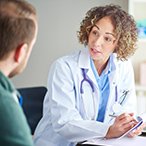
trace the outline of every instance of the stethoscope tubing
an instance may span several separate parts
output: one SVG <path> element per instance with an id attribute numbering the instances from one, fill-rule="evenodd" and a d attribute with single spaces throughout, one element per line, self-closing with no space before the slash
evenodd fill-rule
<path id="1" fill-rule="evenodd" d="M 82 69 L 83 75 L 83 80 L 81 82 L 80 91 L 83 103 L 83 105 L 86 117 L 88 120 L 96 120 L 97 112 L 96 111 L 95 98 L 94 87 L 92 82 L 88 79 L 86 77 L 85 69 Z M 83 84 L 85 81 L 88 82 L 92 90 L 93 103 L 94 107 L 94 117 L 92 118 L 89 117 L 87 113 L 86 107 L 85 106 L 84 97 Z"/>
<path id="2" fill-rule="evenodd" d="M 85 106 L 84 97 L 82 96 L 84 96 L 82 92 L 81 95 L 83 103 L 84 111 L 87 119 L 90 120 L 96 120 L 97 112 L 96 113 L 95 102 L 95 96 L 93 92 L 92 94 L 93 99 L 94 111 L 94 117 L 92 118 L 89 117 L 87 113 L 86 107 Z"/>
<path id="3" fill-rule="evenodd" d="M 88 82 L 91 87 L 93 93 L 94 91 L 94 87 L 91 81 L 88 79 L 86 77 L 85 69 L 82 69 L 84 79 L 83 77 L 83 80 L 81 82 L 80 92 L 82 95 L 83 91 L 83 83 L 84 81 Z"/>
<path id="4" fill-rule="evenodd" d="M 81 82 L 80 91 L 83 103 L 84 110 L 86 115 L 86 118 L 89 120 L 96 120 L 97 114 L 95 102 L 95 98 L 94 87 L 92 81 L 91 81 L 88 79 L 87 79 L 85 71 L 85 69 L 82 69 L 83 75 L 83 80 Z M 94 107 L 94 118 L 89 118 L 87 112 L 85 105 L 84 98 L 83 84 L 85 81 L 88 82 L 92 90 L 93 103 Z M 120 109 L 122 109 L 122 104 L 124 101 L 129 91 L 128 89 L 128 91 L 124 91 L 122 97 L 121 95 L 120 100 L 124 95 L 124 97 L 120 103 L 118 103 L 118 95 L 117 84 L 115 87 L 115 104 L 119 104 Z M 116 113 L 116 111 L 113 112 Z M 114 104 L 113 107 L 115 106 Z M 117 111 L 119 110 L 118 108 Z"/>

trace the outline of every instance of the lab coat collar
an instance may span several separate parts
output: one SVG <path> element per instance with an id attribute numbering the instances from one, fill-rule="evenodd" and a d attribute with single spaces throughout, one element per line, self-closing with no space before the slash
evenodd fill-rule
<path id="1" fill-rule="evenodd" d="M 118 70 L 117 64 L 118 66 L 117 57 L 117 56 L 114 52 L 112 57 L 114 58 L 110 61 L 113 61 L 111 68 L 111 71 L 108 76 L 109 78 L 109 82 L 116 86 L 117 84 L 117 78 L 115 78 L 115 75 L 117 71 L 118 73 L 117 68 Z"/>
<path id="2" fill-rule="evenodd" d="M 82 49 L 79 57 L 79 61 L 78 64 L 80 68 L 82 68 L 89 69 L 90 67 L 90 55 L 88 49 L 88 45 Z"/>
<path id="3" fill-rule="evenodd" d="M 88 49 L 88 45 L 82 49 L 79 57 L 79 61 L 78 64 L 80 68 L 90 69 L 90 55 Z M 111 70 L 114 71 L 112 70 L 116 70 L 115 60 L 116 62 L 117 60 L 117 56 L 114 52 L 112 55 L 111 53 L 110 61 L 114 60 L 113 61 L 112 65 L 113 63 L 112 68 Z M 108 69 L 107 67 L 106 71 L 107 73 L 107 69 Z"/>
<path id="4" fill-rule="evenodd" d="M 87 75 L 92 81 L 93 83 L 94 81 L 94 83 L 97 87 L 97 83 L 94 75 L 90 65 L 90 55 L 88 49 L 88 45 L 82 49 L 79 57 L 79 66 L 82 70 L 82 68 L 87 69 L 85 71 Z"/>
<path id="5" fill-rule="evenodd" d="M 90 65 L 90 55 L 88 49 L 88 45 L 82 49 L 79 57 L 79 61 L 78 64 L 80 68 L 88 69 L 86 71 L 86 72 L 88 76 L 94 83 L 95 84 L 97 85 L 97 83 L 94 75 Z M 114 62 L 117 62 L 117 56 L 114 52 L 112 56 L 113 60 L 113 61 L 110 74 L 109 73 L 110 79 L 109 83 L 111 81 L 112 83 L 113 81 L 115 85 L 116 83 L 116 79 L 114 79 L 114 77 L 116 70 L 117 66 L 116 68 L 116 63 Z M 110 62 L 112 60 L 111 58 Z"/>
<path id="6" fill-rule="evenodd" d="M 110 73 L 112 71 L 113 59 L 113 52 L 110 56 L 109 60 L 105 69 L 105 74 Z"/>

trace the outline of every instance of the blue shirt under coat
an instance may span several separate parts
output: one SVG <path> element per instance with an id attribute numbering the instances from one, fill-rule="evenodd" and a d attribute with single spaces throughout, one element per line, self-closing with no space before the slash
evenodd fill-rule
<path id="1" fill-rule="evenodd" d="M 97 85 L 98 83 L 99 91 L 99 107 L 98 112 L 97 121 L 103 122 L 104 120 L 105 112 L 107 104 L 107 103 L 109 96 L 110 91 L 109 82 L 108 75 L 111 71 L 113 56 L 113 54 L 111 54 L 109 61 L 109 65 L 108 63 L 106 67 L 103 71 L 100 76 L 99 76 L 94 64 L 94 63 L 91 57 L 90 58 L 90 62 L 92 70 L 96 79 Z"/>

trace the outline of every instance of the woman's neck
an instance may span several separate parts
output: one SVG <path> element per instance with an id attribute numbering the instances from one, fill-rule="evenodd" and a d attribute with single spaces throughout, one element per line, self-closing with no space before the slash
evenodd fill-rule
<path id="1" fill-rule="evenodd" d="M 104 61 L 94 61 L 93 59 L 94 64 L 99 76 L 101 75 L 103 71 L 106 67 L 109 59 L 103 62 Z"/>

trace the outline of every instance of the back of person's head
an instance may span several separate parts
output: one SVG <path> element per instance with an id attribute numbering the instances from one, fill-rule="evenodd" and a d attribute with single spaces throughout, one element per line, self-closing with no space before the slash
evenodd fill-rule
<path id="1" fill-rule="evenodd" d="M 10 52 L 22 45 L 22 44 L 27 43 L 28 45 L 29 46 L 34 37 L 36 29 L 36 24 L 37 16 L 35 8 L 24 0 L 0 0 L 0 60 L 2 60 L 6 58 Z"/>

